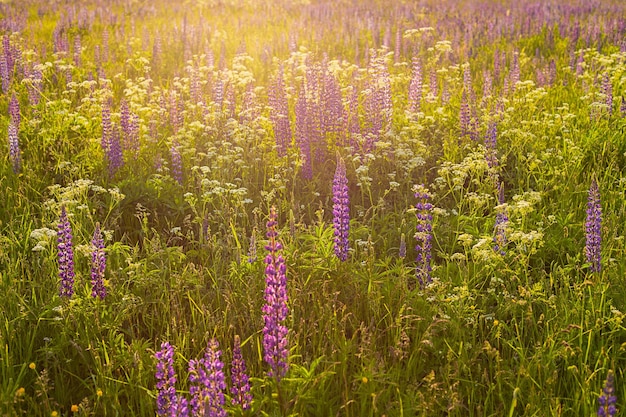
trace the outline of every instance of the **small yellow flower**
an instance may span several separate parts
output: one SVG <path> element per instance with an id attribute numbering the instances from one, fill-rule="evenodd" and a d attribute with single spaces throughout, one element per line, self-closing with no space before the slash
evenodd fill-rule
<path id="1" fill-rule="evenodd" d="M 29 365 L 29 367 L 31 370 L 35 370 L 36 368 L 36 364 L 33 362 L 32 361 Z"/>
<path id="2" fill-rule="evenodd" d="M 79 411 L 79 409 L 78 405 L 74 404 L 71 407 L 71 412 L 75 413 Z"/>
<path id="3" fill-rule="evenodd" d="M 103 391 L 100 389 L 99 388 L 96 392 L 96 394 L 98 397 L 102 397 L 103 395 Z"/>
<path id="4" fill-rule="evenodd" d="M 493 326 L 495 327 L 499 325 L 499 319 L 498 321 L 497 319 L 493 321 Z"/>
<path id="5" fill-rule="evenodd" d="M 364 384 L 368 383 L 368 378 L 365 376 L 363 376 L 361 380 L 363 384 L 364 382 Z"/>
<path id="6" fill-rule="evenodd" d="M 23 396 L 25 393 L 25 388 L 23 387 L 19 387 L 21 388 L 18 388 L 16 392 L 16 396 Z"/>
<path id="7" fill-rule="evenodd" d="M 52 413 L 51 411 L 51 417 L 58 417 L 59 415 L 57 411 L 53 411 Z"/>

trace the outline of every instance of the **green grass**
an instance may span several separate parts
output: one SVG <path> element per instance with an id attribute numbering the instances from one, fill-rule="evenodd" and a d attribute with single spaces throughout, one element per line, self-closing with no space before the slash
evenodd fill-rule
<path id="1" fill-rule="evenodd" d="M 6 39 L 23 53 L 6 94 L 0 95 L 0 131 L 6 132 L 11 121 L 7 105 L 14 91 L 20 103 L 21 170 L 14 174 L 7 139 L 0 146 L 0 416 L 153 416 L 156 412 L 155 352 L 165 340 L 174 346 L 179 395 L 189 395 L 188 362 L 201 357 L 211 338 L 219 341 L 229 382 L 233 338 L 239 334 L 255 400 L 247 412 L 225 401 L 230 416 L 595 416 L 608 370 L 615 371 L 617 408 L 625 409 L 626 303 L 625 119 L 619 107 L 625 92 L 626 57 L 612 24 L 626 11 L 620 1 L 600 1 L 595 9 L 572 6 L 572 17 L 554 20 L 523 2 L 497 2 L 460 8 L 458 2 L 346 1 L 332 3 L 278 0 L 268 2 L 192 1 L 179 5 L 167 3 L 75 2 L 65 7 L 33 0 L 4 4 L 0 14 L 21 29 Z M 325 153 L 312 159 L 313 178 L 303 178 L 295 105 L 304 82 L 309 101 L 323 100 L 314 84 L 323 85 L 323 74 L 337 78 L 346 112 L 353 87 L 357 89 L 360 128 L 370 127 L 372 95 L 383 85 L 366 58 L 386 56 L 392 106 L 390 118 L 373 150 L 361 151 L 365 137 L 354 136 L 358 146 L 342 146 L 347 131 L 325 133 L 313 147 Z M 289 373 L 279 382 L 268 376 L 263 350 L 266 224 L 271 206 L 276 207 L 288 282 Z M 109 101 L 113 125 L 119 127 L 122 98 L 139 118 L 139 151 L 124 150 L 124 166 L 111 177 L 102 145 L 102 107 Z M 423 183 L 433 196 L 432 284 L 416 286 L 414 187 Z M 345 160 L 350 194 L 350 256 L 344 263 L 334 255 L 332 184 L 337 155 Z M 602 205 L 602 272 L 592 273 L 584 255 L 587 194 L 592 178 L 598 181 Z M 76 278 L 73 298 L 60 298 L 56 230 L 61 206 L 66 206 L 72 225 Z M 277 154 L 269 91 L 280 68 L 284 73 L 293 141 L 284 157 Z M 97 222 L 105 229 L 107 298 L 90 297 L 91 238 Z M 471 106 L 478 141 L 461 135 L 460 112 L 467 63 L 476 100 Z M 421 61 L 423 92 L 419 114 L 409 114 L 408 92 L 414 55 Z M 493 251 L 494 220 L 499 209 L 508 212 L 506 253 Z M 487 166 L 485 135 L 489 121 L 497 120 L 497 166 Z M 40 104 L 29 104 L 30 74 L 38 64 L 43 73 Z M 178 144 L 183 163 L 183 184 L 172 178 L 171 145 Z M 483 97 L 484 72 L 494 73 L 494 56 L 505 54 L 489 96 Z M 602 78 L 608 73 L 615 99 L 612 114 L 605 108 Z M 67 34 L 70 53 L 54 52 L 54 32 Z M 539 85 L 538 70 L 547 72 L 553 59 L 557 68 L 553 84 Z M 519 54 L 520 84 L 509 85 L 514 53 Z M 81 66 L 73 66 L 75 35 L 82 36 Z M 173 105 L 181 105 L 183 123 L 178 130 L 170 117 Z M 581 35 L 574 46 L 571 36 L 574 21 L 579 22 Z M 569 66 L 583 51 L 583 72 Z M 432 73 L 436 75 L 438 97 L 429 96 Z M 504 184 L 505 205 L 497 207 L 499 183 Z M 401 235 L 406 237 L 407 257 L 399 258 Z M 162 45 L 158 61 L 152 54 L 157 34 Z M 108 33 L 108 60 L 104 60 L 104 30 Z M 201 103 L 192 102 L 192 90 L 197 87 Z M 402 44 L 395 56 L 398 28 Z M 450 101 L 441 101 L 445 86 Z"/>

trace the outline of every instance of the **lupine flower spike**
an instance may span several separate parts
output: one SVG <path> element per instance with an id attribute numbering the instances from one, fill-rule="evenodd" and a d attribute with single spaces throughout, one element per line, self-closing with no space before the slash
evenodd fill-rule
<path id="1" fill-rule="evenodd" d="M 286 268 L 285 261 L 282 255 L 282 245 L 277 239 L 277 215 L 273 206 L 266 226 L 268 242 L 266 249 L 268 253 L 265 259 L 266 266 L 265 270 L 266 286 L 264 295 L 265 303 L 262 309 L 264 322 L 263 335 L 263 341 L 264 359 L 270 368 L 268 376 L 276 378 L 277 382 L 286 374 L 288 367 L 288 353 L 287 342 L 288 329 L 284 323 L 287 317 L 288 311 L 287 303 Z"/>
<path id="2" fill-rule="evenodd" d="M 602 214 L 598 184 L 595 179 L 593 179 L 588 193 L 587 214 L 585 226 L 586 238 L 585 253 L 586 261 L 591 264 L 591 272 L 601 272 L 601 228 Z"/>
<path id="3" fill-rule="evenodd" d="M 172 416 L 177 414 L 177 404 L 178 402 L 175 389 L 176 380 L 176 376 L 173 365 L 174 349 L 168 342 L 162 342 L 160 351 L 156 352 L 155 357 L 157 361 L 156 368 L 155 377 L 157 381 L 156 385 L 157 391 L 157 415 L 162 416 Z"/>
<path id="4" fill-rule="evenodd" d="M 617 399 L 615 395 L 614 382 L 614 375 L 612 370 L 609 370 L 603 389 L 602 395 L 598 398 L 599 406 L 597 416 L 602 417 L 614 417 L 617 413 L 616 403 Z"/>
<path id="5" fill-rule="evenodd" d="M 416 270 L 416 276 L 421 288 L 431 281 L 431 273 L 432 269 L 431 265 L 432 231 L 432 213 L 433 205 L 429 202 L 431 196 L 427 189 L 422 184 L 416 188 L 415 196 L 418 200 L 416 207 L 417 224 L 415 237 L 417 243 L 416 247 L 417 255 L 416 259 L 417 263 Z"/>
<path id="6" fill-rule="evenodd" d="M 10 120 L 8 127 L 9 155 L 13 170 L 14 173 L 18 173 L 20 169 L 21 163 L 21 154 L 19 146 L 18 132 L 18 128 L 14 122 Z"/>
<path id="7" fill-rule="evenodd" d="M 97 222 L 92 241 L 92 252 L 91 257 L 92 261 L 91 266 L 91 271 L 92 297 L 99 297 L 103 300 L 106 296 L 106 289 L 104 285 L 104 275 L 106 267 L 106 256 L 104 250 L 104 243 L 99 223 Z"/>
<path id="8" fill-rule="evenodd" d="M 219 343 L 213 338 L 209 343 L 203 358 L 199 360 L 190 360 L 189 365 L 189 370 L 190 374 L 189 379 L 191 384 L 190 389 L 191 400 L 190 403 L 192 416 L 226 417 L 226 412 L 224 406 L 224 389 L 226 388 L 223 370 L 223 363 L 220 358 L 222 353 L 219 349 Z"/>
<path id="9" fill-rule="evenodd" d="M 58 227 L 58 256 L 59 264 L 60 286 L 59 293 L 61 297 L 71 297 L 74 292 L 74 262 L 72 242 L 72 231 L 65 207 L 66 206 L 62 206 Z"/>
<path id="10" fill-rule="evenodd" d="M 242 407 L 243 411 L 249 409 L 251 405 L 252 399 L 250 392 L 249 378 L 246 372 L 246 365 L 241 352 L 240 338 L 237 334 L 234 340 L 233 351 L 233 355 L 231 367 L 231 379 L 232 383 L 231 388 L 232 402 Z"/>
<path id="11" fill-rule="evenodd" d="M 349 223 L 350 219 L 349 212 L 349 198 L 348 187 L 345 164 L 343 160 L 339 157 L 333 183 L 333 211 L 334 241 L 334 251 L 337 257 L 342 261 L 346 261 L 348 256 L 349 244 L 348 235 L 349 237 Z"/>

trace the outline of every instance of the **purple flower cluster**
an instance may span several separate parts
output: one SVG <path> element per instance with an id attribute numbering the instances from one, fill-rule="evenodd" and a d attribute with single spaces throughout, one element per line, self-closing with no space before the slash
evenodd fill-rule
<path id="1" fill-rule="evenodd" d="M 103 282 L 106 266 L 106 257 L 104 249 L 104 243 L 99 223 L 97 222 L 92 241 L 91 266 L 91 271 L 92 297 L 98 297 L 103 300 L 106 296 L 106 289 Z"/>
<path id="2" fill-rule="evenodd" d="M 422 75 L 420 62 L 418 58 L 413 58 L 412 65 L 412 78 L 409 85 L 408 94 L 409 109 L 412 113 L 416 113 L 420 111 L 421 107 L 422 89 Z"/>
<path id="3" fill-rule="evenodd" d="M 291 130 L 289 116 L 289 110 L 282 66 L 278 72 L 276 79 L 272 83 L 269 93 L 269 103 L 272 110 L 270 117 L 274 126 L 274 133 L 279 156 L 285 156 L 288 148 L 291 144 Z"/>
<path id="4" fill-rule="evenodd" d="M 19 103 L 15 94 L 16 93 L 13 93 L 9 102 L 9 112 L 11 123 L 12 123 L 18 128 L 19 128 L 21 120 L 20 108 Z"/>
<path id="5" fill-rule="evenodd" d="M 486 156 L 487 163 L 489 168 L 498 167 L 497 146 L 497 124 L 495 120 L 491 120 L 488 124 L 485 138 Z"/>
<path id="6" fill-rule="evenodd" d="M 174 349 L 168 342 L 161 343 L 161 350 L 156 353 L 155 357 L 157 361 L 155 377 L 157 381 L 156 385 L 157 391 L 157 414 L 160 416 L 177 416 L 178 400 L 175 388 L 176 380 L 176 376 L 173 365 Z"/>
<path id="7" fill-rule="evenodd" d="M 406 250 L 407 250 L 405 234 L 403 232 L 401 235 L 399 250 L 399 258 L 404 259 L 406 256 Z"/>
<path id="8" fill-rule="evenodd" d="M 174 143 L 170 149 L 171 166 L 171 170 L 172 176 L 181 186 L 183 182 L 182 163 L 182 157 L 179 151 L 176 143 Z"/>
<path id="9" fill-rule="evenodd" d="M 597 416 L 602 417 L 612 417 L 617 414 L 617 410 L 616 405 L 617 399 L 615 395 L 614 382 L 614 376 L 613 371 L 609 370 L 603 389 L 602 395 L 598 398 L 599 406 Z"/>
<path id="10" fill-rule="evenodd" d="M 601 229 L 602 213 L 600 201 L 600 197 L 598 185 L 595 179 L 593 179 L 588 193 L 587 214 L 585 225 L 586 239 L 586 244 L 584 250 L 587 262 L 591 264 L 591 272 L 601 272 Z"/>
<path id="11" fill-rule="evenodd" d="M 416 249 L 417 254 L 416 261 L 417 261 L 416 274 L 417 279 L 421 287 L 432 281 L 431 274 L 432 269 L 431 265 L 432 235 L 432 215 L 433 205 L 429 202 L 431 196 L 427 189 L 421 184 L 417 189 L 415 196 L 418 200 L 416 207 L 417 224 L 415 237 L 417 242 Z"/>
<path id="12" fill-rule="evenodd" d="M 246 369 L 246 365 L 241 352 L 240 336 L 235 334 L 233 349 L 233 355 L 231 367 L 231 378 L 232 384 L 231 388 L 232 402 L 242 407 L 243 411 L 250 408 L 252 400 L 252 396 L 250 393 L 250 389 L 249 378 Z"/>
<path id="13" fill-rule="evenodd" d="M 204 357 L 199 360 L 192 359 L 189 363 L 189 370 L 190 374 L 189 379 L 191 384 L 190 389 L 191 400 L 190 403 L 192 416 L 200 415 L 210 417 L 226 417 L 226 412 L 224 409 L 224 391 L 226 387 L 223 369 L 224 365 L 220 358 L 221 354 L 217 340 L 213 339 L 208 344 Z"/>
<path id="14" fill-rule="evenodd" d="M 337 257 L 342 261 L 346 261 L 348 256 L 349 244 L 349 223 L 350 219 L 349 212 L 349 200 L 348 185 L 345 164 L 342 158 L 339 158 L 336 169 L 333 181 L 333 211 L 334 241 L 334 250 Z"/>
<path id="15" fill-rule="evenodd" d="M 72 231 L 65 207 L 66 206 L 62 206 L 58 227 L 58 252 L 60 283 L 60 288 L 59 293 L 61 297 L 71 297 L 74 292 L 74 260 L 72 242 Z"/>
<path id="16" fill-rule="evenodd" d="M 14 174 L 15 173 L 19 172 L 21 164 L 21 154 L 19 146 L 18 132 L 18 128 L 16 124 L 12 121 L 10 121 L 8 127 L 9 155 L 13 170 Z"/>
<path id="17" fill-rule="evenodd" d="M 263 335 L 263 347 L 264 351 L 263 358 L 270 368 L 268 375 L 279 381 L 286 374 L 288 367 L 288 355 L 287 342 L 288 329 L 284 323 L 288 315 L 287 298 L 287 285 L 285 261 L 281 253 L 282 245 L 277 239 L 277 217 L 274 206 L 270 210 L 269 220 L 266 225 L 268 242 L 266 249 L 268 253 L 265 259 L 266 266 L 265 270 L 266 286 L 264 293 L 265 304 L 262 309 L 264 322 Z"/>

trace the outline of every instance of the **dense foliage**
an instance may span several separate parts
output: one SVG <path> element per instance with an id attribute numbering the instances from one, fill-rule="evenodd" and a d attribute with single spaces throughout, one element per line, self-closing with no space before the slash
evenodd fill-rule
<path id="1" fill-rule="evenodd" d="M 626 3 L 618 0 L 531 1 L 427 0 L 190 0 L 177 2 L 121 0 L 9 1 L 0 3 L 0 132 L 7 132 L 0 146 L 0 414 L 8 416 L 212 415 L 373 416 L 551 416 L 614 415 L 625 406 L 626 315 Z"/>

